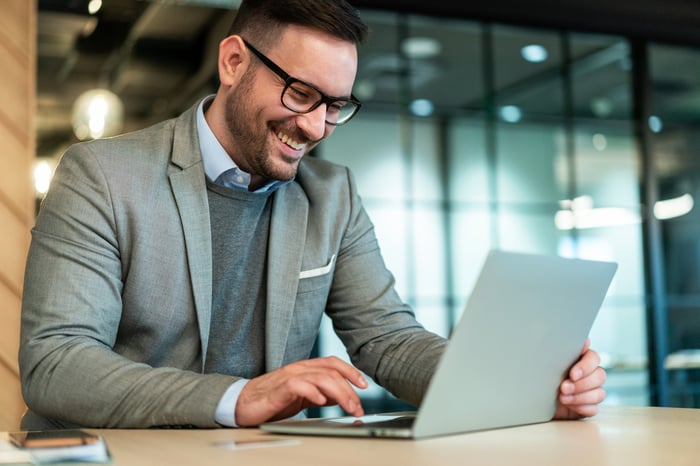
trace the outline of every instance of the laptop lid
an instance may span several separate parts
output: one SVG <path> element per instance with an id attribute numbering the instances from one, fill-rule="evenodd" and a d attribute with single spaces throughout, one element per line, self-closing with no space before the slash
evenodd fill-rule
<path id="1" fill-rule="evenodd" d="M 278 433 L 421 438 L 550 421 L 555 413 L 559 383 L 565 378 L 569 368 L 578 357 L 609 287 L 617 267 L 615 263 L 491 250 L 487 257 L 460 319 L 452 334 L 412 426 L 404 428 L 393 425 L 412 417 L 410 413 L 369 415 L 358 420 L 350 417 L 281 421 L 263 424 L 262 429 Z"/>

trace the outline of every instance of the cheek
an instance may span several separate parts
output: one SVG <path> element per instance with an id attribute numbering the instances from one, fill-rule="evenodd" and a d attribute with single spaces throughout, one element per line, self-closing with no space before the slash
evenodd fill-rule
<path id="1" fill-rule="evenodd" d="M 281 97 L 282 88 L 278 86 L 259 84 L 251 94 L 250 98 L 256 107 L 261 108 L 263 113 L 270 119 L 281 119 L 286 117 L 293 113 L 282 104 Z"/>

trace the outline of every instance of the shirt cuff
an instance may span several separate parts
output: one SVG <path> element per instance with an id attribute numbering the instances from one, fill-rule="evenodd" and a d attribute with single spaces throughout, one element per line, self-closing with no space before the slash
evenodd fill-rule
<path id="1" fill-rule="evenodd" d="M 240 379 L 232 384 L 224 393 L 217 406 L 215 412 L 215 421 L 219 424 L 229 427 L 240 427 L 236 424 L 235 415 L 235 410 L 238 399 L 242 390 L 248 381 L 248 379 Z"/>

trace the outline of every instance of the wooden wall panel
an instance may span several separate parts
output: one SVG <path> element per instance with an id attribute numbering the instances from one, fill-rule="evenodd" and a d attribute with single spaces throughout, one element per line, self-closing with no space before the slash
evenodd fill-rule
<path id="1" fill-rule="evenodd" d="M 21 396 L 17 360 L 22 284 L 26 255 L 30 237 L 29 232 L 34 220 L 34 201 L 32 192 L 30 168 L 34 159 L 34 120 L 36 87 L 35 47 L 36 39 L 36 0 L 2 0 L 2 12 L 0 16 L 0 112 L 0 430 L 11 430 L 19 428 L 19 419 L 25 408 Z"/>
<path id="2" fill-rule="evenodd" d="M 0 425 L 0 430 L 6 431 L 9 430 L 16 430 L 19 426 L 19 419 L 23 411 L 22 403 L 18 403 L 18 397 L 21 401 L 21 396 L 19 392 L 19 384 L 14 384 L 9 386 L 3 385 L 0 394 Z M 16 375 L 11 370 L 0 364 L 0 381 L 16 379 Z"/>
<path id="3" fill-rule="evenodd" d="M 3 113 L 3 126 L 7 126 L 21 139 L 25 139 L 31 127 L 31 119 L 34 111 L 33 100 L 28 102 L 27 87 L 28 82 L 34 82 L 33 78 L 28 80 L 28 74 L 33 67 L 33 63 L 23 50 L 17 46 L 16 41 L 0 32 L 0 64 L 2 64 L 2 73 L 0 73 L 0 100 L 3 104 L 2 107 L 6 109 Z M 18 0 L 9 0 L 13 2 Z"/>
<path id="4" fill-rule="evenodd" d="M 18 219 L 27 222 L 27 201 L 31 196 L 31 165 L 26 153 L 26 134 L 20 138 L 7 127 L 0 124 L 0 201 L 15 214 Z"/>
<path id="5" fill-rule="evenodd" d="M 2 227 L 2 238 L 0 241 L 0 264 L 2 264 L 2 269 L 0 272 L 1 280 L 6 286 L 15 291 L 19 295 L 22 288 L 22 284 L 27 251 L 29 242 L 28 224 L 16 218 L 13 211 L 8 209 L 7 205 L 0 202 L 0 216 Z"/>
<path id="6" fill-rule="evenodd" d="M 19 329 L 21 298 L 12 290 L 0 283 L 0 301 L 3 305 L 0 309 L 0 318 L 3 322 L 3 326 L 8 326 L 15 329 Z M 9 332 L 0 339 L 0 358 L 6 358 L 0 364 L 9 368 L 11 372 L 18 374 L 17 354 L 19 342 L 19 331 Z"/>
<path id="7" fill-rule="evenodd" d="M 28 27 L 34 20 L 36 16 L 36 4 L 35 0 L 2 0 L 2 15 L 0 15 L 0 31 L 4 31 L 8 41 L 12 43 L 27 57 L 33 60 L 33 51 L 35 40 L 34 25 L 31 24 L 31 30 Z"/>
<path id="8" fill-rule="evenodd" d="M 20 390 L 17 354 L 19 343 L 19 327 L 21 300 L 16 291 L 8 289 L 0 282 L 0 321 L 2 321 L 2 330 L 3 334 L 0 342 L 0 430 L 12 430 L 18 428 L 18 422 L 24 409 Z M 12 331 L 5 331 L 5 329 L 12 329 Z"/>

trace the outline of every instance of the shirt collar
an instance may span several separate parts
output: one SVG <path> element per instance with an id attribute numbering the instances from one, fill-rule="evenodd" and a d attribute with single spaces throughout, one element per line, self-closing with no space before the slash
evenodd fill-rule
<path id="1" fill-rule="evenodd" d="M 240 183 L 236 182 L 236 187 L 241 189 L 248 190 L 251 178 L 249 174 L 238 167 L 224 149 L 216 138 L 208 124 L 204 116 L 204 108 L 209 105 L 214 98 L 214 95 L 209 95 L 202 100 L 198 106 L 196 113 L 197 133 L 198 133 L 200 149 L 202 156 L 204 171 L 207 177 L 212 181 L 217 180 L 223 172 L 233 169 L 236 171 L 236 181 L 240 180 Z M 262 192 L 277 189 L 293 180 L 284 181 L 272 180 L 267 183 L 254 192 Z"/>

